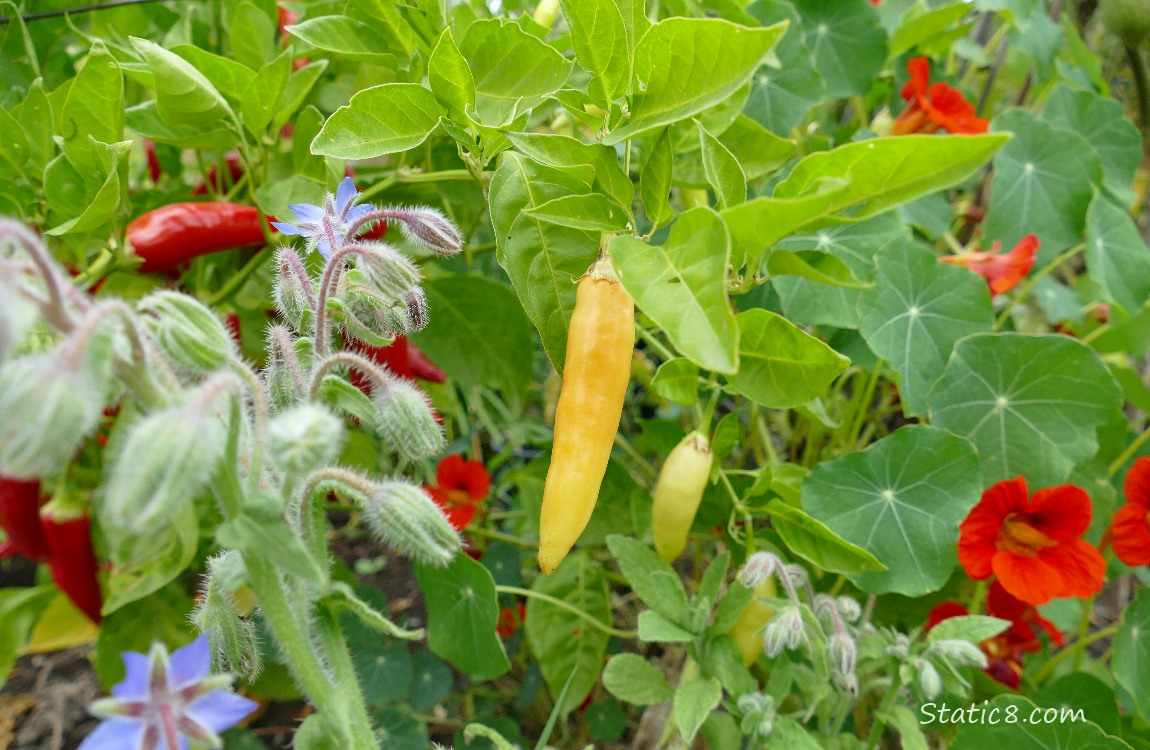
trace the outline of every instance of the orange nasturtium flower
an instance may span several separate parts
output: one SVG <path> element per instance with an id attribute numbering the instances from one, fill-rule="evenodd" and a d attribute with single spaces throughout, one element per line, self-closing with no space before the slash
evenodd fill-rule
<path id="1" fill-rule="evenodd" d="M 1000 253 L 1001 243 L 995 240 L 989 251 L 973 251 L 958 255 L 945 256 L 939 259 L 943 263 L 965 267 L 985 278 L 988 283 L 992 294 L 1002 294 L 1016 286 L 1029 272 L 1033 266 L 1040 243 L 1035 235 L 1027 234 L 1009 252 Z"/>
<path id="2" fill-rule="evenodd" d="M 1125 493 L 1127 502 L 1114 514 L 1110 532 L 1113 549 L 1118 558 L 1130 566 L 1150 565 L 1150 457 L 1141 457 L 1134 462 L 1125 479 Z"/>
<path id="3" fill-rule="evenodd" d="M 928 134 L 943 130 L 955 134 L 974 134 L 988 132 L 988 121 L 977 117 L 974 105 L 967 101 L 960 91 L 940 81 L 928 87 L 930 72 L 930 63 L 927 57 L 915 57 L 908 62 L 907 69 L 911 77 L 902 90 L 901 95 L 909 103 L 894 121 L 892 135 L 903 135 L 915 133 Z"/>
<path id="4" fill-rule="evenodd" d="M 986 674 L 1000 683 L 1017 690 L 1021 682 L 1023 652 L 1038 652 L 1041 648 L 1035 626 L 1039 627 L 1049 635 L 1053 643 L 1061 647 L 1064 643 L 1062 634 L 1053 623 L 1041 616 L 1035 607 L 1017 599 L 1004 589 L 999 581 L 993 581 L 989 587 L 987 599 L 987 611 L 989 615 L 1010 621 L 1011 626 L 1005 631 L 978 644 L 987 658 Z M 927 616 L 926 628 L 928 632 L 941 621 L 954 617 L 968 615 L 969 611 L 960 602 L 946 601 L 935 606 Z"/>
<path id="5" fill-rule="evenodd" d="M 1036 605 L 1044 604 L 1056 597 L 1082 597 L 1094 595 L 1102 588 L 1106 565 L 1097 548 L 1080 538 L 1090 525 L 1092 510 L 1089 495 L 1078 486 L 1064 485 L 1038 490 L 1030 498 L 1024 478 L 1020 477 L 995 484 L 985 491 L 980 501 L 961 524 L 958 557 L 968 575 L 976 581 L 995 575 L 1007 592 L 1024 602 Z"/>
<path id="6" fill-rule="evenodd" d="M 440 461 L 437 467 L 437 486 L 423 486 L 433 500 L 444 512 L 448 520 L 457 531 L 461 531 L 473 520 L 480 502 L 487 497 L 491 482 L 490 477 L 482 462 L 465 460 L 460 454 L 450 454 Z"/>

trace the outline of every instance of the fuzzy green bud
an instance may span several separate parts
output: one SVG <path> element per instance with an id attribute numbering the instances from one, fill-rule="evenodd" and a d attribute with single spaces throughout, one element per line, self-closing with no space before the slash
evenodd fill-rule
<path id="1" fill-rule="evenodd" d="M 307 383 L 304 368 L 311 363 L 312 343 L 310 339 L 294 339 L 289 331 L 281 326 L 271 326 L 268 330 L 266 347 L 268 354 L 264 370 L 264 382 L 272 408 L 276 410 L 284 408 L 305 399 L 307 395 Z"/>
<path id="2" fill-rule="evenodd" d="M 829 638 L 827 647 L 832 669 L 835 673 L 842 675 L 849 675 L 855 672 L 857 661 L 857 647 L 854 639 L 845 633 L 835 633 Z"/>
<path id="3" fill-rule="evenodd" d="M 767 737 L 771 734 L 773 727 L 773 721 L 776 715 L 776 705 L 773 697 L 764 693 L 747 693 L 739 696 L 736 704 L 738 711 L 743 714 L 740 727 L 744 735 L 751 736 Z"/>
<path id="4" fill-rule="evenodd" d="M 148 415 L 133 426 L 112 463 L 100 509 L 102 523 L 139 535 L 159 530 L 189 504 L 210 479 L 224 452 L 225 434 L 223 422 L 211 406 L 228 380 L 228 376 L 219 376 L 208 381 L 187 404 L 158 411 Z"/>
<path id="5" fill-rule="evenodd" d="M 207 633 L 221 670 L 238 675 L 249 681 L 254 680 L 262 670 L 261 651 L 253 622 L 241 618 L 225 586 L 216 576 L 213 570 L 206 575 L 199 602 L 191 617 L 193 623 L 203 632 Z"/>
<path id="6" fill-rule="evenodd" d="M 402 301 L 411 289 L 417 286 L 421 277 L 420 271 L 411 260 L 387 244 L 378 242 L 365 242 L 361 245 L 371 251 L 357 255 L 358 268 L 369 285 L 376 289 L 389 301 Z"/>
<path id="7" fill-rule="evenodd" d="M 428 325 L 429 319 L 428 305 L 425 293 L 421 287 L 415 287 L 406 296 L 404 302 L 406 314 L 408 321 L 408 330 L 414 332 L 421 331 Z"/>
<path id="8" fill-rule="evenodd" d="M 424 392 L 411 382 L 404 379 L 392 378 L 385 388 L 376 389 L 373 395 L 376 411 L 376 425 L 379 432 L 397 453 L 410 461 L 422 460 L 437 455 L 442 452 L 446 444 L 443 429 L 436 421 L 434 411 Z"/>
<path id="9" fill-rule="evenodd" d="M 25 357 L 8 362 L 0 368 L 0 466 L 0 475 L 15 479 L 32 479 L 58 472 L 73 457 L 83 441 L 98 425 L 103 407 L 103 390 L 89 369 L 57 351 Z"/>
<path id="10" fill-rule="evenodd" d="M 305 474 L 332 462 L 339 454 L 344 434 L 343 422 L 325 408 L 314 404 L 302 403 L 279 414 L 269 425 L 269 444 L 273 458 L 277 465 L 286 472 Z"/>
<path id="11" fill-rule="evenodd" d="M 347 286 L 341 298 L 328 301 L 351 336 L 376 346 L 383 346 L 409 329 L 409 321 L 403 303 L 395 301 L 371 285 L 363 282 L 362 274 L 357 270 L 348 271 Z"/>
<path id="12" fill-rule="evenodd" d="M 292 249 L 282 245 L 276 252 L 275 260 L 279 271 L 273 288 L 273 296 L 276 307 L 285 321 L 295 330 L 302 332 L 310 327 L 315 305 L 313 286 L 310 278 L 302 261 Z"/>
<path id="13" fill-rule="evenodd" d="M 984 670 L 987 666 L 987 658 L 984 652 L 976 645 L 968 641 L 957 639 L 946 639 L 935 642 L 930 649 L 944 657 L 956 666 L 975 666 Z"/>
<path id="14" fill-rule="evenodd" d="M 376 491 L 367 498 L 364 504 L 364 517 L 368 525 L 379 539 L 419 562 L 441 566 L 447 565 L 461 548 L 461 540 L 442 512 L 423 489 L 402 479 L 381 482 Z"/>
<path id="15" fill-rule="evenodd" d="M 207 373 L 223 368 L 235 354 L 235 346 L 232 338 L 221 322 L 210 309 L 198 301 L 181 293 L 169 291 L 159 291 L 148 296 L 139 303 L 139 310 L 152 314 L 145 320 L 164 354 L 181 368 L 194 373 Z"/>
<path id="16" fill-rule="evenodd" d="M 427 207 L 410 207 L 396 212 L 401 222 L 401 231 L 408 240 L 442 257 L 451 257 L 462 251 L 462 238 L 457 228 L 438 210 Z"/>
<path id="17" fill-rule="evenodd" d="M 33 306 L 21 293 L 17 281 L 13 278 L 9 278 L 7 270 L 0 265 L 0 300 L 4 300 L 0 307 L 0 365 L 4 362 L 22 341 L 36 319 L 37 315 Z"/>
<path id="18" fill-rule="evenodd" d="M 943 686 L 941 677 L 935 667 L 928 660 L 922 659 L 918 659 L 915 663 L 919 673 L 918 681 L 921 689 L 925 697 L 932 700 L 941 694 Z"/>

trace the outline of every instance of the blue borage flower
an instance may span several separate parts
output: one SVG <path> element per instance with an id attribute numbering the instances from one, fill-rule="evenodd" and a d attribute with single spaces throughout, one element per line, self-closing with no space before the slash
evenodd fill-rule
<path id="1" fill-rule="evenodd" d="M 293 222 L 271 222 L 273 226 L 283 234 L 301 236 L 310 242 L 314 241 L 319 252 L 327 259 L 332 255 L 331 239 L 326 224 L 330 225 L 337 247 L 345 244 L 349 227 L 376 209 L 370 204 L 355 205 L 358 192 L 351 178 L 346 176 L 340 183 L 334 196 L 328 194 L 322 206 L 304 203 L 288 206 L 297 219 Z"/>
<path id="2" fill-rule="evenodd" d="M 235 725 L 257 708 L 258 704 L 231 691 L 232 675 L 210 675 L 211 655 L 207 635 L 203 634 L 191 643 L 170 654 L 162 644 L 155 643 L 148 655 L 130 651 L 122 654 L 126 669 L 125 679 L 112 688 L 112 697 L 92 702 L 89 711 L 105 720 L 80 746 L 79 750 L 190 750 L 194 748 L 223 748 L 219 732 Z"/>

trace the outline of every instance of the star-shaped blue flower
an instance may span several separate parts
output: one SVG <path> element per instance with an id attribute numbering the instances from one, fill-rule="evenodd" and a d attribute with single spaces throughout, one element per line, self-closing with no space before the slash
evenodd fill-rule
<path id="1" fill-rule="evenodd" d="M 295 222 L 271 222 L 273 226 L 283 234 L 302 236 L 310 242 L 315 240 L 317 249 L 326 258 L 330 258 L 332 253 L 330 238 L 325 224 L 329 223 L 337 246 L 342 246 L 346 240 L 347 227 L 375 209 L 371 204 L 354 205 L 358 192 L 351 178 L 346 176 L 340 183 L 334 196 L 329 194 L 324 202 L 324 206 L 302 203 L 288 206 L 297 218 Z"/>
<path id="2" fill-rule="evenodd" d="M 149 655 L 133 652 L 122 653 L 126 669 L 125 679 L 112 688 L 112 697 L 94 702 L 88 710 L 106 720 L 80 745 L 79 750 L 190 750 L 194 748 L 223 748 L 219 733 L 236 724 L 257 708 L 258 704 L 231 691 L 232 675 L 210 675 L 211 657 L 207 634 L 169 655 L 163 644 L 154 644 Z"/>

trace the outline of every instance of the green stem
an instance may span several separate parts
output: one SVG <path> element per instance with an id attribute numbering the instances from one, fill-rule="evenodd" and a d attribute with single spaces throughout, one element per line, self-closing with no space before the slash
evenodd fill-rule
<path id="1" fill-rule="evenodd" d="M 639 324 L 636 324 L 636 330 L 639 338 L 643 339 L 650 346 L 666 361 L 676 358 L 676 355 L 672 352 L 655 336 Z"/>
<path id="2" fill-rule="evenodd" d="M 1080 652 L 1093 643 L 1116 634 L 1120 628 L 1120 623 L 1115 623 L 1084 638 L 1077 639 L 1051 658 L 1033 678 L 1033 682 L 1037 685 L 1043 684 L 1061 663 L 1075 654 Z"/>
<path id="3" fill-rule="evenodd" d="M 1080 243 L 1059 255 L 1039 271 L 1028 278 L 1011 300 L 995 322 L 995 331 L 1000 330 L 1014 308 L 1021 300 L 1026 298 L 1035 285 L 1065 262 L 1085 249 L 1085 243 Z"/>
<path id="4" fill-rule="evenodd" d="M 1108 468 L 1108 477 L 1114 477 L 1125 465 L 1143 446 L 1150 438 L 1150 429 L 1147 429 L 1137 438 L 1112 462 Z"/>
<path id="5" fill-rule="evenodd" d="M 844 447 L 847 452 L 853 451 L 857 444 L 860 433 L 865 422 L 868 408 L 873 398 L 879 378 L 886 364 L 885 360 L 879 359 L 876 365 L 867 378 L 861 391 L 852 394 L 851 420 L 846 436 Z"/>
<path id="6" fill-rule="evenodd" d="M 529 541 L 509 534 L 478 526 L 473 526 L 467 530 L 467 533 L 486 538 L 500 541 L 517 546 L 527 548 L 533 548 L 537 546 L 536 542 Z"/>
<path id="7" fill-rule="evenodd" d="M 496 585 L 496 593 L 517 595 L 540 600 L 576 615 L 598 630 L 609 635 L 625 639 L 633 639 L 638 637 L 638 631 L 628 631 L 617 629 L 604 623 L 585 611 L 567 602 L 543 593 L 519 587 L 500 585 Z"/>
<path id="8" fill-rule="evenodd" d="M 1144 136 L 1150 138 L 1150 73 L 1147 69 L 1146 63 L 1138 46 L 1124 45 L 1134 81 L 1136 94 L 1140 128 Z"/>
<path id="9" fill-rule="evenodd" d="M 1083 601 L 1082 610 L 1079 622 L 1077 633 L 1076 643 L 1081 642 L 1088 636 L 1091 622 L 1091 615 L 1097 594 Z M 1074 671 L 1078 670 L 1080 666 L 1083 649 L 1080 647 L 1074 650 Z"/>
<path id="10" fill-rule="evenodd" d="M 619 447 L 635 462 L 650 479 L 654 479 L 657 475 L 657 471 L 653 465 L 642 456 L 626 437 L 625 438 L 621 432 L 616 434 L 614 442 Z"/>
<path id="11" fill-rule="evenodd" d="M 209 306 L 216 306 L 228 299 L 239 290 L 269 257 L 266 253 L 260 250 L 214 294 L 202 301 Z"/>
<path id="12" fill-rule="evenodd" d="M 879 717 L 888 713 L 893 707 L 901 688 L 902 683 L 895 670 L 891 675 L 892 684 L 875 714 L 873 718 L 873 722 L 867 740 L 867 750 L 874 750 L 882 736 L 886 723 Z"/>
<path id="13" fill-rule="evenodd" d="M 358 686 L 355 668 L 349 653 L 347 644 L 339 624 L 338 613 L 321 606 L 317 613 L 316 626 L 319 636 L 319 644 L 332 671 L 335 683 L 345 687 L 337 692 L 351 718 L 348 726 L 352 741 L 351 748 L 378 748 L 379 744 L 375 738 L 371 723 L 361 690 Z"/>

